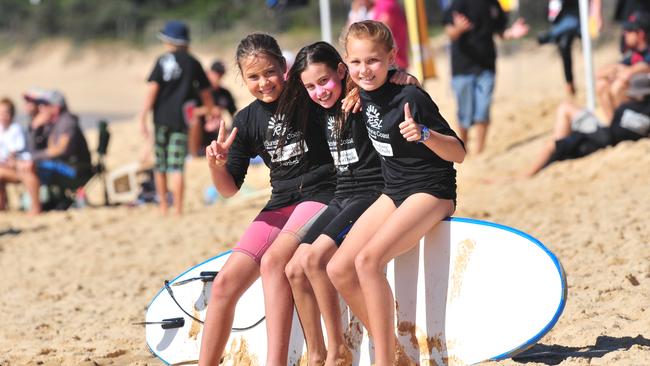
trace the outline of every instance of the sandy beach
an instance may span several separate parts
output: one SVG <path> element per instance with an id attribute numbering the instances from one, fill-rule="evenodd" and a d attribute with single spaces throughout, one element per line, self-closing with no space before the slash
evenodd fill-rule
<path id="1" fill-rule="evenodd" d="M 509 45 L 499 57 L 496 92 L 487 149 L 482 156 L 471 156 L 458 168 L 459 205 L 456 216 L 488 220 L 520 229 L 539 239 L 558 256 L 568 275 L 569 295 L 565 311 L 556 325 L 532 350 L 554 352 L 558 355 L 534 360 L 491 362 L 483 365 L 609 365 L 640 366 L 650 364 L 650 168 L 650 140 L 623 143 L 578 160 L 554 164 L 532 179 L 499 184 L 486 184 L 486 180 L 509 176 L 529 165 L 553 126 L 556 105 L 565 97 L 560 61 L 554 48 L 523 42 Z M 161 365 L 146 347 L 143 327 L 131 324 L 143 320 L 146 307 L 166 279 L 171 279 L 185 269 L 231 247 L 264 203 L 264 198 L 249 199 L 247 194 L 211 205 L 203 204 L 203 192 L 211 183 L 204 158 L 188 161 L 185 216 L 161 217 L 155 205 L 80 208 L 30 217 L 17 210 L 16 187 L 11 187 L 13 211 L 0 213 L 0 266 L 4 278 L 0 282 L 0 365 Z M 79 50 L 61 41 L 39 45 L 30 51 L 17 50 L 0 57 L 0 95 L 10 96 L 21 107 L 20 93 L 33 86 L 62 89 L 73 111 L 94 116 L 130 116 L 110 120 L 111 141 L 106 162 L 109 170 L 134 161 L 144 147 L 135 117 L 143 101 L 146 78 L 160 49 L 134 50 L 116 46 L 89 46 Z M 440 46 L 436 55 L 439 79 L 427 81 L 426 87 L 449 122 L 455 122 L 455 107 L 449 85 L 448 57 Z M 251 100 L 233 65 L 234 50 L 201 45 L 195 53 L 205 66 L 217 55 L 229 63 L 225 83 L 242 107 Z M 257 166 L 250 170 L 246 182 L 250 192 L 268 187 L 267 168 Z M 616 46 L 612 43 L 595 49 L 595 67 L 617 60 Z M 91 202 L 99 202 L 102 186 L 95 182 L 88 189 Z M 577 66 L 579 100 L 583 100 L 583 70 Z M 97 132 L 91 129 L 85 132 L 92 150 L 97 144 Z M 445 41 L 437 38 L 432 41 L 437 47 Z M 576 46 L 576 62 L 582 59 Z"/>

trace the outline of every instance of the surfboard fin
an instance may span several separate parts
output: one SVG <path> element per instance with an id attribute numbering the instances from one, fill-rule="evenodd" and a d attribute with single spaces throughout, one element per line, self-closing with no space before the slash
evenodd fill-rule
<path id="1" fill-rule="evenodd" d="M 171 329 L 180 328 L 184 326 L 185 322 L 184 318 L 180 317 L 176 318 L 172 318 L 164 319 L 161 321 L 145 322 L 141 322 L 133 323 L 133 325 L 161 325 L 162 329 Z"/>
<path id="2" fill-rule="evenodd" d="M 200 280 L 204 282 L 212 282 L 218 273 L 218 271 L 203 271 L 205 272 L 200 272 L 199 276 L 176 282 L 171 285 L 173 286 L 177 286 L 182 285 L 195 281 Z"/>

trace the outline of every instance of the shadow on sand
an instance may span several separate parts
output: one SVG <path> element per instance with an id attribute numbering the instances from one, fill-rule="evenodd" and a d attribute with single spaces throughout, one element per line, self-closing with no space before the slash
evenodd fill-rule
<path id="1" fill-rule="evenodd" d="M 556 365 L 571 357 L 588 358 L 599 358 L 613 351 L 627 350 L 636 345 L 650 347 L 650 340 L 640 335 L 633 337 L 620 337 L 598 336 L 594 345 L 583 347 L 569 347 L 558 345 L 550 345 L 538 344 L 512 358 L 514 361 L 522 363 L 534 362 L 549 365 Z"/>

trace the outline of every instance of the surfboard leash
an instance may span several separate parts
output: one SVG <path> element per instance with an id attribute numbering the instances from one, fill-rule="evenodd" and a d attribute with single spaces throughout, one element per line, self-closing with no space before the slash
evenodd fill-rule
<path id="1" fill-rule="evenodd" d="M 184 309 L 180 304 L 175 297 L 172 289 L 169 280 L 164 280 L 164 286 L 171 298 L 177 306 L 182 312 L 193 320 L 201 324 L 204 324 L 204 322 L 191 314 Z M 264 316 L 253 324 L 249 326 L 245 327 L 232 327 L 231 330 L 233 332 L 239 332 L 248 330 L 254 328 L 265 320 L 265 316 Z M 212 274 L 205 276 L 202 272 L 200 276 L 189 280 L 183 281 L 180 284 L 190 282 L 196 280 L 203 280 L 204 282 L 208 282 L 213 280 L 217 273 L 215 271 L 213 276 L 209 280 L 205 280 Z M 181 327 L 185 324 L 181 324 L 180 327 Z M 177 284 L 172 284 L 173 286 Z"/>

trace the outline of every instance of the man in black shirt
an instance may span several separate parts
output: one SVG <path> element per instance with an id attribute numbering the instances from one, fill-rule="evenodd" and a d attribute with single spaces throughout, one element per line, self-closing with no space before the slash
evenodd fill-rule
<path id="1" fill-rule="evenodd" d="M 457 97 L 460 137 L 467 145 L 468 131 L 471 126 L 476 125 L 478 136 L 477 144 L 474 150 L 479 154 L 484 148 L 495 77 L 496 52 L 493 35 L 498 34 L 505 39 L 516 39 L 524 36 L 528 31 L 528 27 L 520 17 L 510 28 L 506 27 L 507 17 L 497 0 L 456 0 L 446 9 L 444 17 L 445 30 L 452 42 L 451 54 L 452 72 L 452 86 Z"/>

